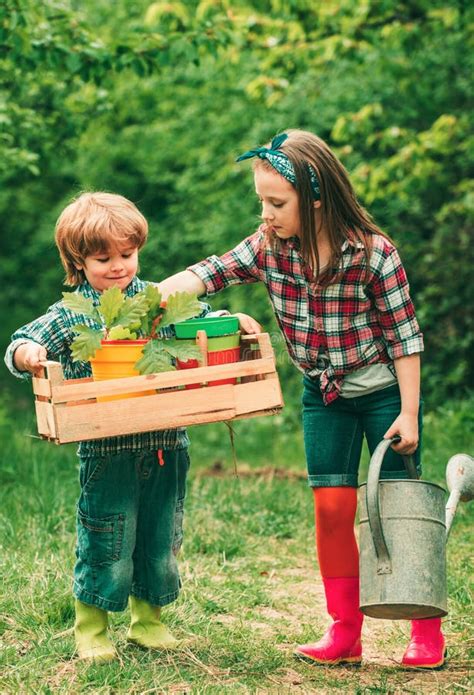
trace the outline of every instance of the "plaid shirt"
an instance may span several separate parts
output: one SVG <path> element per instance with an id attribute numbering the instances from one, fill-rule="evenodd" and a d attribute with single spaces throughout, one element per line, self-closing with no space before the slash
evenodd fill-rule
<path id="1" fill-rule="evenodd" d="M 17 330 L 13 335 L 5 355 L 5 362 L 10 371 L 16 376 L 23 379 L 31 377 L 30 372 L 21 372 L 16 369 L 13 362 L 14 351 L 23 343 L 33 341 L 42 345 L 48 350 L 48 360 L 60 361 L 66 379 L 91 377 L 91 368 L 89 362 L 72 361 L 70 346 L 75 336 L 73 329 L 76 324 L 84 324 L 97 328 L 98 324 L 88 317 L 74 313 L 67 309 L 62 300 L 49 307 L 45 314 Z M 190 444 L 185 428 L 177 429 L 141 433 L 81 442 L 78 450 L 79 456 L 101 456 L 118 453 L 124 450 L 164 450 L 185 448 Z M 91 287 L 90 283 L 86 282 L 77 288 L 76 292 L 93 299 L 94 306 L 98 305 L 101 294 Z M 128 296 L 133 296 L 150 284 L 135 277 L 124 292 Z M 163 336 L 170 337 L 175 333 L 170 326 L 159 333 Z M 210 307 L 204 303 L 202 316 L 209 312 Z"/>
<path id="2" fill-rule="evenodd" d="M 325 287 L 310 282 L 310 274 L 299 251 L 300 245 L 297 236 L 282 242 L 276 251 L 265 244 L 264 225 L 257 232 L 243 240 L 237 247 L 220 257 L 214 256 L 189 267 L 206 285 L 207 294 L 211 295 L 230 285 L 261 281 L 265 283 L 279 325 L 285 338 L 290 355 L 298 368 L 309 377 L 318 378 L 325 403 L 329 403 L 338 397 L 344 377 L 348 373 L 379 362 L 391 363 L 394 359 L 423 351 L 423 339 L 416 319 L 405 272 L 396 248 L 382 235 L 373 235 L 373 249 L 371 254 L 369 280 L 365 280 L 366 262 L 362 244 L 347 241 L 343 244 L 339 280 Z M 320 359 L 321 355 L 327 355 L 329 363 L 322 367 Z"/>

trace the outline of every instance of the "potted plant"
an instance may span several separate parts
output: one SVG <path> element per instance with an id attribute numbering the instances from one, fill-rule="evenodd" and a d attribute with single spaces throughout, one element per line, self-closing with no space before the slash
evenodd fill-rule
<path id="1" fill-rule="evenodd" d="M 177 292 L 164 303 L 157 286 L 147 285 L 145 289 L 128 298 L 118 287 L 109 288 L 102 293 L 99 304 L 95 307 L 92 300 L 74 292 L 63 294 L 64 305 L 82 320 L 73 329 L 76 335 L 71 345 L 71 353 L 74 360 L 90 361 L 94 379 L 99 380 L 174 370 L 176 360 L 196 359 L 201 355 L 197 345 L 159 336 L 158 331 L 200 314 L 201 306 L 196 296 L 185 292 Z"/>

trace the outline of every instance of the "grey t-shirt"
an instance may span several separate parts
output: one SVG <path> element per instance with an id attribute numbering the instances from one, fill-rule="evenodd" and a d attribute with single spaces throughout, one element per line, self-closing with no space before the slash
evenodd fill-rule
<path id="1" fill-rule="evenodd" d="M 357 396 L 366 395 L 393 385 L 397 383 L 397 379 L 387 363 L 376 363 L 350 373 L 345 376 L 341 389 L 340 396 L 346 398 L 352 398 Z"/>
<path id="2" fill-rule="evenodd" d="M 384 363 L 376 363 L 347 374 L 344 378 L 340 392 L 340 396 L 344 398 L 353 398 L 359 396 L 366 395 L 388 387 L 397 384 L 397 379 L 392 366 Z M 324 370 L 328 365 L 330 357 L 322 350 L 318 355 L 317 366 Z"/>

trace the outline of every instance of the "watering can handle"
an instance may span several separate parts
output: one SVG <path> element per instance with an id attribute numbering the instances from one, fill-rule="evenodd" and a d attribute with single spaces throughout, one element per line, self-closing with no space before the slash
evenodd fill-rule
<path id="1" fill-rule="evenodd" d="M 369 467 L 366 491 L 366 502 L 369 524 L 378 561 L 377 574 L 388 574 L 392 572 L 392 568 L 391 561 L 383 532 L 379 502 L 379 478 L 384 456 L 392 443 L 400 441 L 400 437 L 397 435 L 391 438 L 382 440 L 376 448 L 372 456 Z M 410 478 L 418 479 L 418 475 L 413 457 L 411 456 L 403 456 L 404 463 Z"/>

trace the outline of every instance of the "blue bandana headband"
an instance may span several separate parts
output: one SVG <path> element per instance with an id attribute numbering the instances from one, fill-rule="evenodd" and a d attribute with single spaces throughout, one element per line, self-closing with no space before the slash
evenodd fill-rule
<path id="1" fill-rule="evenodd" d="M 236 160 L 238 162 L 258 156 L 261 159 L 266 159 L 276 171 L 280 174 L 296 188 L 296 174 L 292 163 L 284 152 L 279 149 L 289 136 L 285 133 L 274 137 L 269 148 L 261 147 L 250 150 L 239 156 Z M 320 200 L 320 193 L 319 182 L 315 171 L 311 164 L 306 163 L 310 176 L 311 186 L 313 194 L 314 200 Z"/>

